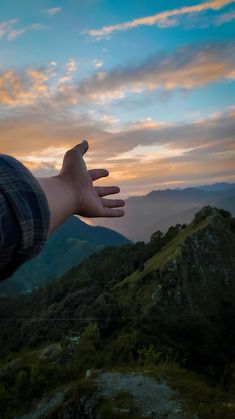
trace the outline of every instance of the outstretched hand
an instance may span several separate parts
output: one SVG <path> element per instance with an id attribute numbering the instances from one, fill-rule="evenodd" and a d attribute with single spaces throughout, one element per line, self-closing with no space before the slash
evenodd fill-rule
<path id="1" fill-rule="evenodd" d="M 86 217 L 121 217 L 125 214 L 123 210 L 118 207 L 124 207 L 125 203 L 122 199 L 111 199 L 103 198 L 109 195 L 116 194 L 121 190 L 116 186 L 108 186 L 104 187 L 98 186 L 94 186 L 93 182 L 109 175 L 108 169 L 97 169 L 87 170 L 85 162 L 83 158 L 89 147 L 88 142 L 84 140 L 84 141 L 66 152 L 64 157 L 61 171 L 59 177 L 66 183 L 70 190 L 73 197 L 73 213 L 79 215 Z"/>
<path id="2" fill-rule="evenodd" d="M 84 141 L 66 152 L 60 173 L 58 175 L 47 178 L 37 178 L 38 181 L 46 196 L 50 212 L 50 223 L 48 236 L 52 234 L 67 218 L 74 214 L 80 215 L 86 217 L 123 217 L 124 211 L 119 208 L 124 206 L 124 201 L 120 199 L 110 199 L 104 198 L 108 195 L 119 193 L 119 187 L 115 186 L 102 187 L 98 186 L 93 186 L 94 181 L 104 177 L 107 177 L 109 173 L 106 169 L 99 169 L 87 170 L 86 165 L 82 156 L 88 151 L 88 141 Z"/>

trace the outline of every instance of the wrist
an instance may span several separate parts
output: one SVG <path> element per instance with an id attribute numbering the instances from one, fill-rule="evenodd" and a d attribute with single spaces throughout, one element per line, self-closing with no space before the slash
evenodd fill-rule
<path id="1" fill-rule="evenodd" d="M 63 199 L 65 199 L 69 207 L 69 209 L 72 214 L 78 214 L 81 208 L 81 199 L 80 195 L 79 186 L 74 184 L 71 179 L 63 174 L 59 174 L 57 177 L 57 181 L 60 186 L 61 190 L 64 195 Z"/>
<path id="2" fill-rule="evenodd" d="M 47 178 L 37 178 L 38 181 L 46 196 L 51 215 L 51 221 L 49 231 L 49 235 L 61 224 L 69 217 L 76 212 L 76 197 L 74 191 L 69 182 L 60 175 Z"/>

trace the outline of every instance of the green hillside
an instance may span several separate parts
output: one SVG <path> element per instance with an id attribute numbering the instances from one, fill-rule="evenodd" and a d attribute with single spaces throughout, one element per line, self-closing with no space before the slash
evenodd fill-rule
<path id="1" fill-rule="evenodd" d="M 72 216 L 51 235 L 47 241 L 43 250 L 36 258 L 27 262 L 22 266 L 6 281 L 0 281 L 0 295 L 12 295 L 22 293 L 28 293 L 38 288 L 59 277 L 72 267 L 78 265 L 80 262 L 93 253 L 98 252 L 107 246 L 119 246 L 129 242 L 124 236 L 112 230 L 101 227 L 93 227 L 88 225 L 81 221 L 78 217 Z"/>
<path id="2" fill-rule="evenodd" d="M 80 265 L 71 269 L 59 279 L 30 295 L 17 298 L 2 298 L 0 304 L 1 332 L 0 336 L 1 362 L 0 376 L 3 388 L 0 387 L 0 400 L 4 417 L 32 411 L 45 404 L 45 418 L 55 418 L 59 411 L 66 415 L 68 402 L 74 415 L 85 414 L 88 404 L 93 413 L 84 418 L 133 418 L 148 417 L 146 408 L 136 395 L 135 383 L 141 383 L 153 389 L 156 384 L 170 386 L 167 391 L 179 402 L 166 417 L 166 410 L 170 399 L 162 401 L 163 417 L 176 418 L 229 419 L 235 416 L 235 379 L 234 375 L 235 357 L 235 219 L 226 211 L 205 206 L 195 217 L 191 224 L 172 227 L 164 234 L 159 231 L 153 234 L 149 243 L 127 244 L 117 248 L 107 248 L 83 261 Z M 105 396 L 100 397 L 99 382 L 111 389 L 111 380 L 120 380 L 126 392 L 108 397 L 111 391 L 103 388 Z M 54 399 L 59 400 L 50 411 L 49 407 Z M 151 376 L 155 381 L 148 381 Z"/>

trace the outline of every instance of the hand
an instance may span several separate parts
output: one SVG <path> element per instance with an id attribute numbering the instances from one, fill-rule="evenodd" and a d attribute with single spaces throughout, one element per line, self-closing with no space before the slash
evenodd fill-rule
<path id="1" fill-rule="evenodd" d="M 37 178 L 38 181 L 46 196 L 50 212 L 50 224 L 48 236 L 52 234 L 54 230 L 58 228 L 65 220 L 73 214 L 89 217 L 120 217 L 124 215 L 124 211 L 118 207 L 124 206 L 124 201 L 119 199 L 106 199 L 105 196 L 118 193 L 120 189 L 116 186 L 104 187 L 93 186 L 93 181 L 108 176 L 109 172 L 105 169 L 96 169 L 87 171 L 83 156 L 88 149 L 88 143 L 84 141 L 66 152 L 63 162 L 62 169 L 58 175 L 47 178 Z"/>
<path id="2" fill-rule="evenodd" d="M 62 168 L 60 172 L 59 177 L 63 180 L 70 190 L 73 197 L 73 213 L 79 215 L 86 217 L 121 217 L 125 214 L 123 210 L 117 207 L 124 207 L 125 203 L 122 199 L 106 199 L 105 196 L 113 194 L 117 194 L 121 190 L 116 186 L 106 186 L 108 187 L 93 186 L 93 182 L 101 178 L 109 176 L 109 172 L 105 169 L 99 169 L 87 170 L 83 157 L 89 148 L 87 140 L 79 144 L 67 151 L 64 157 Z"/>

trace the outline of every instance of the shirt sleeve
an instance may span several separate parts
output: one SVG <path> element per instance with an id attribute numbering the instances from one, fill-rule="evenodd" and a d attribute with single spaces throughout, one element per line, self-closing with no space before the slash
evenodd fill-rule
<path id="1" fill-rule="evenodd" d="M 36 179 L 26 167 L 13 157 L 0 154 L 0 280 L 8 278 L 21 264 L 37 255 L 42 249 L 45 243 L 49 229 L 50 219 L 50 213 L 46 197 L 41 187 Z"/>

